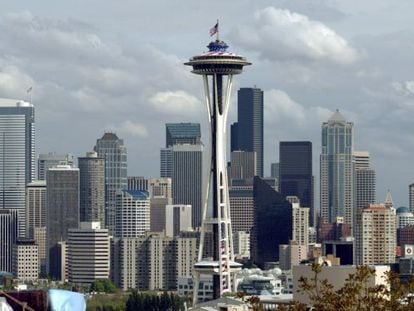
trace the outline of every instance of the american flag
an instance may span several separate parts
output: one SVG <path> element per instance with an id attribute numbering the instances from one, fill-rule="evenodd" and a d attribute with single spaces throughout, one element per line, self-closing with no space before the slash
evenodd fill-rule
<path id="1" fill-rule="evenodd" d="M 210 29 L 209 34 L 210 32 L 210 36 L 212 36 L 218 32 L 218 23 L 217 23 Z"/>

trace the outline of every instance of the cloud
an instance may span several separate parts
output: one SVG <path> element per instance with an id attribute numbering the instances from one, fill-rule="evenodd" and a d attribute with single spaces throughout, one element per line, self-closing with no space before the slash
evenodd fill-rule
<path id="1" fill-rule="evenodd" d="M 201 101 L 196 97 L 186 92 L 181 90 L 175 91 L 169 91 L 159 92 L 149 98 L 149 101 L 153 108 L 159 112 L 166 114 L 185 115 L 194 115 L 199 112 L 202 105 Z"/>
<path id="2" fill-rule="evenodd" d="M 149 136 L 148 130 L 145 125 L 144 125 L 140 123 L 135 123 L 131 121 L 127 120 L 123 122 L 117 127 L 117 131 L 118 131 L 122 134 L 129 135 L 135 137 L 145 138 Z"/>
<path id="3" fill-rule="evenodd" d="M 332 113 L 331 111 L 323 107 L 315 106 L 306 107 L 293 100 L 287 93 L 281 90 L 272 89 L 265 92 L 265 122 L 272 124 L 277 126 L 283 124 L 283 126 L 305 128 L 311 126 L 317 126 L 323 121 L 327 120 Z M 308 119 L 311 114 L 312 119 Z"/>
<path id="4" fill-rule="evenodd" d="M 410 80 L 412 81 L 396 81 L 391 83 L 391 85 L 396 92 L 401 95 L 407 96 L 411 96 L 414 95 L 414 81 Z"/>
<path id="5" fill-rule="evenodd" d="M 273 61 L 289 61 L 293 60 L 302 61 L 327 61 L 342 65 L 346 65 L 354 63 L 359 57 L 358 52 L 348 44 L 348 41 L 324 24 L 318 21 L 310 20 L 307 16 L 287 10 L 279 9 L 273 7 L 269 7 L 258 11 L 254 15 L 254 25 L 247 27 L 240 26 L 233 33 L 233 37 L 237 44 L 241 45 L 243 48 L 257 52 L 265 59 Z"/>

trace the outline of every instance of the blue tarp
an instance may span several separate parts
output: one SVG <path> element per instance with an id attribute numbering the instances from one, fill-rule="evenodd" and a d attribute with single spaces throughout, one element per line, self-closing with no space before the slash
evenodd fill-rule
<path id="1" fill-rule="evenodd" d="M 86 311 L 86 304 L 84 295 L 76 292 L 66 291 L 68 290 L 51 289 L 48 293 L 50 306 L 52 311 L 74 311 L 72 310 L 81 311 Z"/>

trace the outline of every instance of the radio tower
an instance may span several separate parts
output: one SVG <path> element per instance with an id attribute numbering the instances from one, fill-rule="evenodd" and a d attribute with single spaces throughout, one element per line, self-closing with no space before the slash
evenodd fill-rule
<path id="1" fill-rule="evenodd" d="M 202 75 L 203 79 L 205 98 L 211 135 L 211 160 L 206 192 L 207 196 L 203 207 L 201 233 L 198 260 L 194 267 L 195 276 L 193 290 L 193 306 L 198 302 L 198 291 L 200 275 L 204 274 L 213 275 L 213 299 L 219 299 L 223 293 L 235 291 L 235 272 L 240 271 L 241 265 L 234 261 L 232 233 L 230 214 L 228 184 L 226 164 L 226 136 L 227 118 L 230 102 L 233 75 L 242 73 L 244 65 L 252 65 L 243 57 L 227 51 L 228 45 L 223 41 L 219 41 L 218 22 L 209 33 L 217 35 L 216 40 L 208 44 L 208 52 L 193 57 L 185 64 L 193 67 L 192 73 Z M 213 259 L 203 259 L 203 252 L 207 225 L 211 225 L 213 232 Z M 212 216 L 207 216 L 209 194 L 212 204 Z M 212 188 L 210 193 L 210 185 Z"/>

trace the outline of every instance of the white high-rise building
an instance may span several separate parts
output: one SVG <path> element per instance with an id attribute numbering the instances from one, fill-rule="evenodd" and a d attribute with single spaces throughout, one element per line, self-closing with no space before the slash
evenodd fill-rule
<path id="1" fill-rule="evenodd" d="M 105 279 L 109 278 L 110 268 L 110 243 L 107 229 L 100 229 L 100 222 L 81 222 L 78 229 L 73 228 L 68 230 L 67 254 L 68 272 L 69 282 L 77 284 L 90 284 L 99 279 Z"/>
<path id="2" fill-rule="evenodd" d="M 390 208 L 383 204 L 372 204 L 358 212 L 357 218 L 355 242 L 356 242 L 355 253 L 355 263 L 358 265 L 368 265 L 387 264 L 395 262 L 396 238 L 396 216 L 395 209 Z"/>
<path id="3" fill-rule="evenodd" d="M 355 212 L 361 209 L 366 207 L 370 204 L 374 204 L 376 201 L 376 174 L 375 170 L 370 167 L 370 157 L 369 152 L 365 151 L 354 151 L 353 154 L 354 161 L 355 187 Z"/>
<path id="4" fill-rule="evenodd" d="M 34 107 L 31 103 L 17 100 L 0 98 L 0 199 L 0 209 L 11 209 L 16 210 L 18 214 L 19 232 L 20 237 L 25 237 L 25 191 L 26 185 L 35 179 L 35 130 Z"/>
<path id="5" fill-rule="evenodd" d="M 116 211 L 115 234 L 116 237 L 127 238 L 145 236 L 145 232 L 150 230 L 150 200 L 148 191 L 134 190 L 125 190 L 117 193 L 116 198 Z"/>
<path id="6" fill-rule="evenodd" d="M 298 245 L 307 246 L 309 243 L 309 208 L 303 207 L 300 206 L 300 203 L 292 203 L 292 240 L 296 241 Z"/>
<path id="7" fill-rule="evenodd" d="M 170 237 L 166 236 L 161 232 L 156 233 L 150 232 L 143 237 L 133 238 L 116 238 L 112 240 L 111 261 L 112 265 L 111 269 L 112 279 L 117 286 L 125 290 L 132 288 L 136 288 L 140 290 L 176 290 L 178 279 L 184 277 L 191 277 L 193 273 L 193 267 L 196 258 L 197 240 L 195 237 Z"/>
<path id="8" fill-rule="evenodd" d="M 328 120 L 322 124 L 322 152 L 320 158 L 320 215 L 326 222 L 333 223 L 339 217 L 343 217 L 344 223 L 353 225 L 354 189 L 353 166 L 353 123 L 347 122 L 338 109 Z"/>
<path id="9" fill-rule="evenodd" d="M 178 236 L 181 231 L 192 231 L 192 209 L 191 205 L 167 205 L 166 208 L 165 218 L 166 230 L 166 236 L 173 237 Z"/>

